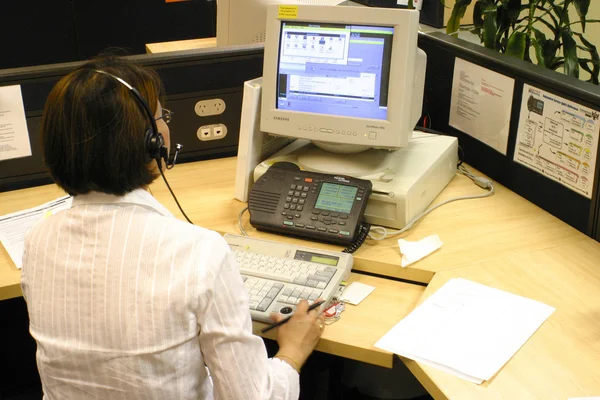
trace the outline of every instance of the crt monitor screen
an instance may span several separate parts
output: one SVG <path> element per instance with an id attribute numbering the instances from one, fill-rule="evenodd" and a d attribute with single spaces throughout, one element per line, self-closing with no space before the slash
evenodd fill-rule
<path id="1" fill-rule="evenodd" d="M 392 44 L 394 31 L 393 27 L 288 21 L 282 21 L 281 26 L 278 63 L 277 109 L 313 113 L 386 120 L 388 109 L 388 93 Z"/>

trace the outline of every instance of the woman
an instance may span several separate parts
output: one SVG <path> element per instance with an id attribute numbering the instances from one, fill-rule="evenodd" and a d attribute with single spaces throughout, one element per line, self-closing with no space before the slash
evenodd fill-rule
<path id="1" fill-rule="evenodd" d="M 293 399 L 299 396 L 298 371 L 314 348 L 322 332 L 322 318 L 303 301 L 290 321 L 278 331 L 279 354 L 269 360 L 262 339 L 252 335 L 247 294 L 228 245 L 218 233 L 179 221 L 146 190 L 158 174 L 156 159 L 148 154 L 148 130 L 151 124 L 140 103 L 127 86 L 135 88 L 151 110 L 168 150 L 170 113 L 162 108 L 159 98 L 161 83 L 154 72 L 117 59 L 106 58 L 90 62 L 61 79 L 49 94 L 41 125 L 43 149 L 47 167 L 56 183 L 74 197 L 71 208 L 43 220 L 31 229 L 26 239 L 22 275 L 22 287 L 30 318 L 30 330 L 37 343 L 37 362 L 46 399 Z"/>

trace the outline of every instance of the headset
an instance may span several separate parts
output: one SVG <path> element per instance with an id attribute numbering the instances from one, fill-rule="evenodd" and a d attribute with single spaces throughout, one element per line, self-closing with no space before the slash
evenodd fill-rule
<path id="1" fill-rule="evenodd" d="M 168 149 L 165 144 L 164 137 L 159 131 L 154 117 L 149 106 L 138 90 L 123 79 L 117 76 L 102 70 L 95 69 L 94 72 L 102 74 L 111 77 L 126 87 L 132 95 L 139 105 L 142 111 L 147 117 L 150 123 L 150 127 L 145 134 L 145 147 L 146 151 L 145 155 L 146 163 L 152 162 L 152 160 L 156 160 L 159 170 L 162 170 L 162 164 L 161 160 L 164 160 L 167 169 L 172 169 L 176 163 L 177 155 L 183 146 L 180 144 L 176 144 L 176 151 L 172 162 L 169 162 L 169 158 Z"/>
<path id="2" fill-rule="evenodd" d="M 140 107 L 143 113 L 148 119 L 150 123 L 150 128 L 145 133 L 145 159 L 146 163 L 150 163 L 155 159 L 159 171 L 168 189 L 175 201 L 179 209 L 190 224 L 193 224 L 181 207 L 164 174 L 162 168 L 162 161 L 164 160 L 167 169 L 172 169 L 175 165 L 179 151 L 184 147 L 180 144 L 176 144 L 173 160 L 169 162 L 169 151 L 165 143 L 163 135 L 159 131 L 155 119 L 149 106 L 139 91 L 123 79 L 106 71 L 94 69 L 94 72 L 108 76 L 116 80 L 127 88 Z"/>

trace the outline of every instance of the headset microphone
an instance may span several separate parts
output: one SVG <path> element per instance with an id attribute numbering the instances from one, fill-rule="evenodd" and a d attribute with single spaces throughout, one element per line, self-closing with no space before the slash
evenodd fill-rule
<path id="1" fill-rule="evenodd" d="M 171 169 L 175 166 L 179 152 L 183 147 L 180 143 L 176 144 L 174 156 L 172 160 L 166 163 L 166 169 L 170 170 Z"/>

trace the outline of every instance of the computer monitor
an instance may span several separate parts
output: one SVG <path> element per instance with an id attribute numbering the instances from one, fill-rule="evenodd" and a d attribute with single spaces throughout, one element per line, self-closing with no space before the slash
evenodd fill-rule
<path id="1" fill-rule="evenodd" d="M 332 152 L 356 152 L 371 148 L 395 149 L 405 147 L 421 114 L 426 58 L 425 53 L 417 48 L 419 13 L 413 10 L 352 7 L 337 7 L 298 5 L 269 5 L 267 16 L 262 102 L 261 107 L 261 130 L 271 134 L 311 140 L 318 146 Z"/>
<path id="2" fill-rule="evenodd" d="M 217 0 L 217 34 L 216 39 L 218 47 L 256 43 L 261 43 L 265 41 L 265 27 L 267 10 L 268 4 L 300 4 L 329 5 L 333 6 L 348 2 L 343 0 Z"/>

